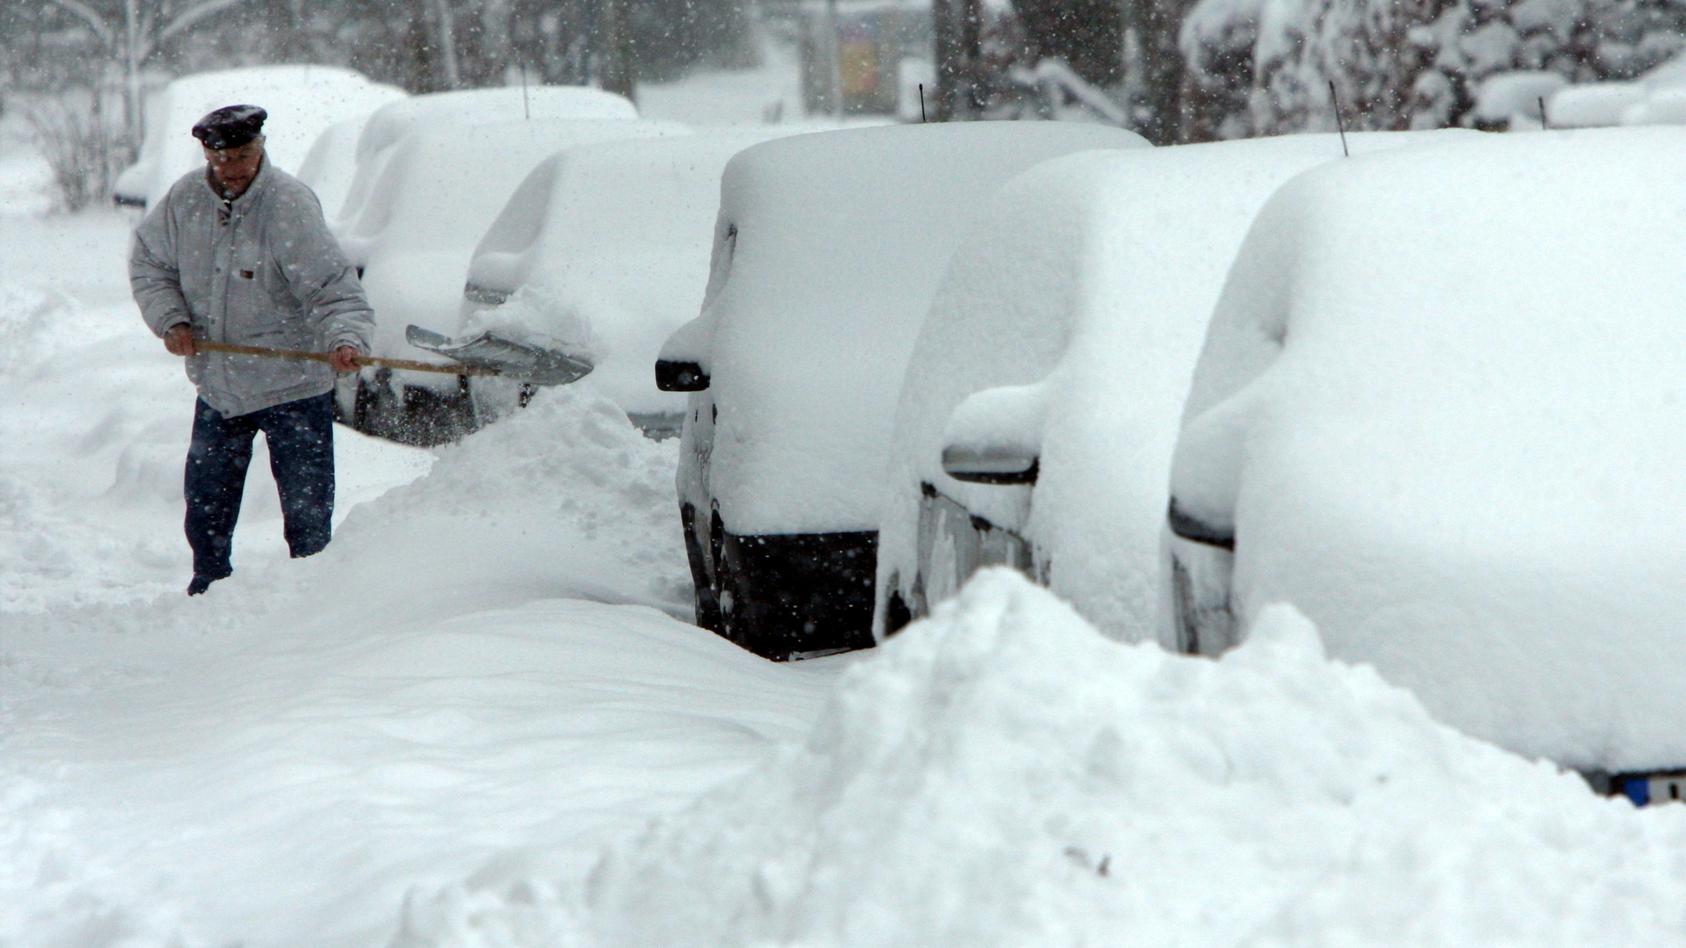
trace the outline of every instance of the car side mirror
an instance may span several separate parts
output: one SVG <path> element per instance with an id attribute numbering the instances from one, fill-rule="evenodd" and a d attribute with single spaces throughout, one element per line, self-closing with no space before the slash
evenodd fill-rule
<path id="1" fill-rule="evenodd" d="M 972 483 L 1006 485 L 1013 484 L 1035 484 L 1039 473 L 1039 457 L 1034 454 L 1026 454 L 1006 446 L 949 445 L 943 449 L 941 461 L 944 472 L 958 481 Z"/>
<path id="2" fill-rule="evenodd" d="M 1185 540 L 1230 551 L 1235 550 L 1235 537 L 1233 525 L 1211 523 L 1206 519 L 1193 515 L 1173 496 L 1170 500 L 1167 513 L 1167 524 L 1174 535 Z"/>
<path id="3" fill-rule="evenodd" d="M 1254 403 L 1247 397 L 1231 397 L 1183 421 L 1171 462 L 1167 523 L 1172 534 L 1184 540 L 1226 550 L 1235 549 L 1235 515 Z"/>
<path id="4" fill-rule="evenodd" d="M 1045 387 L 1039 385 L 996 387 L 975 393 L 961 402 L 950 417 L 943 443 L 941 460 L 944 473 L 962 482 L 986 484 L 1035 484 L 1039 475 L 1040 442 L 1046 415 Z"/>
<path id="5" fill-rule="evenodd" d="M 655 363 L 655 377 L 658 390 L 675 392 L 689 392 L 702 391 L 709 388 L 710 380 L 698 362 L 661 359 Z"/>

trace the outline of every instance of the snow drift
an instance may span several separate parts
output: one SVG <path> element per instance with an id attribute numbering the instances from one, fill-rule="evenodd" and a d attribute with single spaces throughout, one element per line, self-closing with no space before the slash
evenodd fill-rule
<path id="1" fill-rule="evenodd" d="M 813 945 L 1363 943 L 1682 943 L 1686 911 L 1686 809 L 1641 810 L 1593 795 L 1578 778 L 1510 756 L 1433 722 L 1413 697 L 1382 682 L 1371 670 L 1325 660 L 1315 628 L 1287 606 L 1266 611 L 1243 646 L 1215 662 L 1107 640 L 1051 594 L 999 568 L 843 674 L 808 739 L 604 855 L 580 899 L 540 879 L 461 887 L 412 903 L 402 944 L 809 944 Z"/>

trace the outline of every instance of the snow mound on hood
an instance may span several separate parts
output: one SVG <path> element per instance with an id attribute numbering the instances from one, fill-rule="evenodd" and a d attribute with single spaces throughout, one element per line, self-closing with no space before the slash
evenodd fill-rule
<path id="1" fill-rule="evenodd" d="M 1309 622 L 1285 605 L 1263 613 L 1246 644 L 1216 662 L 1107 641 L 1063 603 L 1005 569 L 982 572 L 962 595 L 843 675 L 811 738 L 602 859 L 587 892 L 582 937 L 605 944 L 1104 944 L 1124 934 L 1144 943 L 1314 942 L 1444 944 L 1493 943 L 1680 943 L 1686 914 L 1658 906 L 1686 906 L 1686 810 L 1644 811 L 1593 795 L 1578 778 L 1511 756 L 1433 722 L 1415 699 L 1366 669 L 1328 661 Z M 530 886 L 510 906 L 537 932 Z"/>

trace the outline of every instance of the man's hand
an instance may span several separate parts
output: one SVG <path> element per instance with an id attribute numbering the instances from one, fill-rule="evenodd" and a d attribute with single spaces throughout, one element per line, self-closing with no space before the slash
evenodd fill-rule
<path id="1" fill-rule="evenodd" d="M 357 360 L 360 354 L 356 348 L 349 346 L 339 346 L 330 353 L 329 363 L 337 373 L 347 373 L 355 371 L 358 367 Z"/>
<path id="2" fill-rule="evenodd" d="M 172 354 L 184 357 L 192 356 L 197 354 L 197 350 L 190 326 L 186 324 L 179 324 L 168 329 L 163 338 L 166 349 Z"/>

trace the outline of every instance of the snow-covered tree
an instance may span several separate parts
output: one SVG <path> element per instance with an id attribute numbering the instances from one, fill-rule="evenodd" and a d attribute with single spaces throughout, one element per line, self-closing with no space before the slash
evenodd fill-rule
<path id="1" fill-rule="evenodd" d="M 1331 82 L 1348 127 L 1374 130 L 1475 125 L 1474 104 L 1482 82 L 1517 70 L 1557 73 L 1572 81 L 1629 78 L 1686 46 L 1686 0 L 1200 0 L 1183 24 L 1181 43 L 1190 64 L 1184 86 L 1186 137 L 1204 139 L 1334 128 Z"/>
<path id="2" fill-rule="evenodd" d="M 193 28 L 205 20 L 247 0 L 187 0 L 183 2 L 168 0 L 45 0 L 43 5 L 60 11 L 89 30 L 95 41 L 96 69 L 115 67 L 121 69 L 125 123 L 130 139 L 137 140 L 141 122 L 141 68 L 166 41 Z"/>

